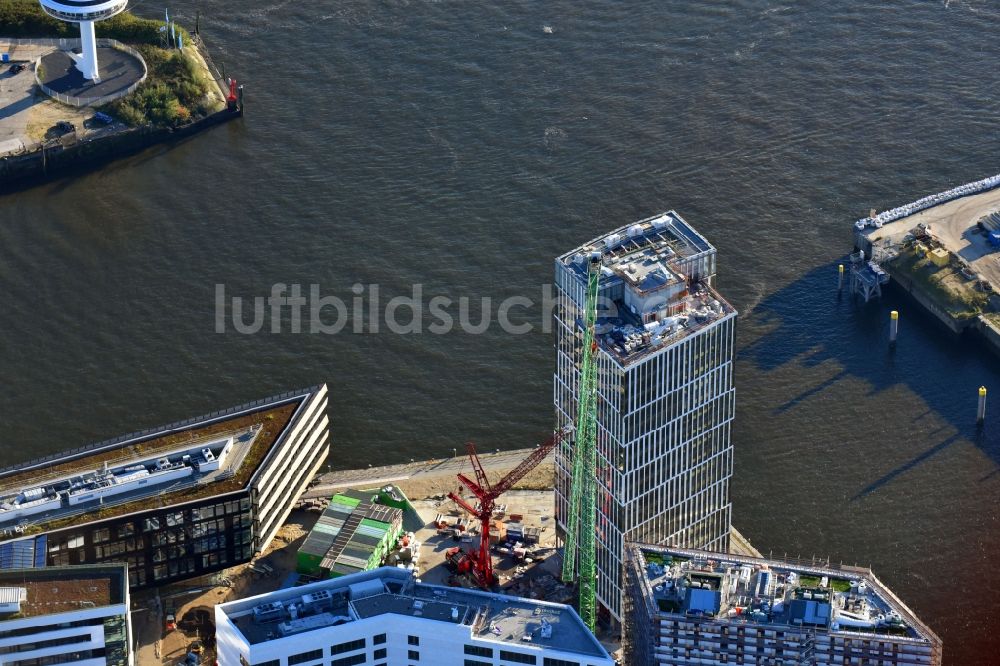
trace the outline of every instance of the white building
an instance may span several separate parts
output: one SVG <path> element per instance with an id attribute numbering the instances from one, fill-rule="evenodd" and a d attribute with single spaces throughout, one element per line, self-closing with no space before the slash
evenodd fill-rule
<path id="1" fill-rule="evenodd" d="M 81 36 L 81 54 L 70 54 L 84 78 L 95 81 L 99 80 L 99 71 L 94 22 L 115 16 L 126 8 L 127 0 L 40 0 L 40 4 L 45 12 L 54 18 L 65 21 L 78 23 Z"/>
<path id="2" fill-rule="evenodd" d="M 477 591 L 417 583 L 410 572 L 385 566 L 376 570 L 345 576 L 218 605 L 215 609 L 217 656 L 220 666 L 493 666 L 532 664 L 539 666 L 612 666 L 613 661 L 570 606 Z"/>
<path id="3" fill-rule="evenodd" d="M 45 664 L 71 663 L 80 666 L 135 666 L 132 650 L 132 631 L 130 622 L 127 566 L 123 564 L 102 564 L 30 569 L 7 569 L 0 571 L 0 665 L 31 666 Z"/>
<path id="4" fill-rule="evenodd" d="M 705 664 L 752 664 L 756 666 L 857 666 L 941 666 L 943 645 L 938 637 L 866 568 L 826 566 L 643 545 L 629 545 L 627 558 L 626 663 L 656 666 L 691 666 Z"/>
<path id="5" fill-rule="evenodd" d="M 597 600 L 620 623 L 622 616 L 622 554 L 626 540 L 728 550 L 731 516 L 729 485 L 733 464 L 730 428 L 735 409 L 732 365 L 736 312 L 711 286 L 715 270 L 715 249 L 673 210 L 612 231 L 558 258 L 554 264 L 557 291 L 554 396 L 557 427 L 575 423 L 582 351 L 582 321 L 588 257 L 599 252 L 603 264 L 597 325 L 598 412 Z M 556 452 L 556 515 L 560 532 L 565 533 L 572 472 L 572 446 L 569 442 Z"/>

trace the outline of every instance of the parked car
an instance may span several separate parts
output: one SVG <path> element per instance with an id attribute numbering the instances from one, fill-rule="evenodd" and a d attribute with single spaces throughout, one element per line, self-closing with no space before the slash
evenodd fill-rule
<path id="1" fill-rule="evenodd" d="M 60 121 L 56 123 L 56 128 L 64 133 L 75 132 L 76 129 L 74 123 L 67 121 Z"/>
<path id="2" fill-rule="evenodd" d="M 172 614 L 167 614 L 165 620 L 165 631 L 168 632 L 174 631 L 176 629 L 176 625 L 175 616 Z"/>
<path id="3" fill-rule="evenodd" d="M 96 112 L 92 119 L 95 122 L 107 125 L 113 123 L 114 119 L 109 115 L 102 112 Z"/>
<path id="4" fill-rule="evenodd" d="M 25 65 L 20 63 L 16 63 L 9 66 L 8 72 L 13 75 L 19 74 L 21 72 L 25 70 Z"/>

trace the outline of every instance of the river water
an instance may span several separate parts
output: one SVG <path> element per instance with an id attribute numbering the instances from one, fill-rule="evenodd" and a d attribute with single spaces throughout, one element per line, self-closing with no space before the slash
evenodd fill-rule
<path id="1" fill-rule="evenodd" d="M 869 565 L 946 641 L 947 664 L 1000 664 L 1000 578 L 993 555 L 1000 547 L 1000 407 L 992 408 L 983 431 L 973 426 L 977 386 L 1000 387 L 1000 362 L 972 340 L 954 341 L 897 291 L 867 306 L 836 295 L 836 264 L 850 248 L 850 222 L 866 213 L 997 172 L 998 7 L 986 0 L 859 3 L 755 0 L 627 3 L 583 1 L 483 3 L 396 1 L 240 3 L 172 2 L 171 14 L 190 26 L 197 11 L 216 62 L 247 86 L 247 117 L 174 146 L 160 147 L 93 173 L 0 198 L 0 270 L 4 325 L 0 331 L 2 464 L 315 383 L 329 383 L 335 467 L 347 467 L 447 454 L 470 439 L 487 448 L 523 448 L 541 440 L 550 424 L 553 351 L 541 301 L 555 255 L 614 226 L 674 207 L 719 247 L 719 288 L 742 313 L 738 338 L 735 522 L 762 551 Z M 231 297 L 268 296 L 275 283 L 298 284 L 351 305 L 357 284 L 370 311 L 421 284 L 422 299 L 468 297 L 474 324 L 487 297 L 494 323 L 479 335 L 457 326 L 450 334 L 354 331 L 354 319 L 339 334 L 293 333 L 289 310 L 255 334 L 240 333 L 230 318 L 216 322 L 217 284 Z M 531 332 L 511 335 L 496 323 L 498 304 L 515 295 L 534 302 L 510 311 Z M 899 346 L 887 348 L 888 310 L 902 311 Z M 136 13 L 161 16 L 162 6 L 140 0 Z M 367 297 L 377 284 L 381 304 Z"/>

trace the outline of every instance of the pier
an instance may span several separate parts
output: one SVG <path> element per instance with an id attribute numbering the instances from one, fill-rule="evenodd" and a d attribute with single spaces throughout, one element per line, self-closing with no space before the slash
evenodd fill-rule
<path id="1" fill-rule="evenodd" d="M 861 295 L 867 301 L 880 295 L 880 285 L 891 280 L 908 292 L 926 310 L 956 334 L 972 329 L 980 332 L 990 348 L 1000 353 L 1000 268 L 1000 247 L 993 236 L 1000 237 L 994 228 L 1000 225 L 1000 174 L 952 189 L 854 222 L 855 244 L 859 252 L 851 256 L 852 292 Z"/>

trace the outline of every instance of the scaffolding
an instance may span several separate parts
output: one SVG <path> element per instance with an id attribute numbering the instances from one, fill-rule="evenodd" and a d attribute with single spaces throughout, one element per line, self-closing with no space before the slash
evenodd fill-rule
<path id="1" fill-rule="evenodd" d="M 596 482 L 597 465 L 596 442 L 597 400 L 597 380 L 594 353 L 596 349 L 595 332 L 597 301 L 601 268 L 600 255 L 592 256 L 588 265 L 588 276 L 583 326 L 584 332 L 578 405 L 578 421 L 574 438 L 570 502 L 562 577 L 564 582 L 578 581 L 580 617 L 592 632 L 596 629 Z"/>
<path id="2" fill-rule="evenodd" d="M 873 245 L 872 250 L 873 255 L 872 259 L 867 261 L 863 249 L 850 255 L 851 266 L 850 273 L 851 292 L 862 296 L 866 303 L 873 298 L 881 298 L 881 286 L 889 282 L 889 274 L 883 269 L 881 264 L 889 260 L 891 256 L 882 249 Z"/>

